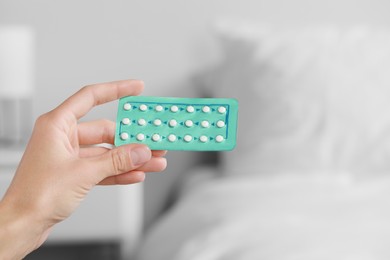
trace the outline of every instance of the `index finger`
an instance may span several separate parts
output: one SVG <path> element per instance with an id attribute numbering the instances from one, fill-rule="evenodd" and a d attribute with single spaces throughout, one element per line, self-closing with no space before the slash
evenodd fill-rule
<path id="1" fill-rule="evenodd" d="M 125 96 L 132 95 L 138 95 L 143 91 L 144 85 L 142 81 L 138 80 L 123 80 L 121 81 L 117 81 L 97 84 L 86 86 L 81 89 L 73 95 L 64 101 L 57 109 L 74 115 L 78 120 L 82 117 L 87 113 L 94 107 L 99 105 L 105 103 L 118 99 Z"/>

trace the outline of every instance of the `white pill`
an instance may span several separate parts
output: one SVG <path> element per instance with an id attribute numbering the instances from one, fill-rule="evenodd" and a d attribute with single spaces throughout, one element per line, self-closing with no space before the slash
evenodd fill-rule
<path id="1" fill-rule="evenodd" d="M 155 108 L 156 111 L 159 112 L 163 111 L 164 109 L 161 105 L 157 105 Z"/>
<path id="2" fill-rule="evenodd" d="M 153 123 L 154 123 L 155 126 L 160 126 L 162 123 L 163 122 L 159 119 L 155 119 Z"/>
<path id="3" fill-rule="evenodd" d="M 221 120 L 217 121 L 217 125 L 220 129 L 221 128 L 225 126 L 225 122 Z"/>
<path id="4" fill-rule="evenodd" d="M 209 106 L 204 106 L 202 109 L 203 112 L 205 113 L 209 113 L 211 109 L 210 108 Z"/>
<path id="5" fill-rule="evenodd" d="M 130 137 L 129 136 L 127 133 L 123 132 L 123 134 L 122 132 L 120 136 L 122 140 L 126 140 Z"/>
<path id="6" fill-rule="evenodd" d="M 174 105 L 172 106 L 171 106 L 170 110 L 173 112 L 178 112 L 179 108 L 175 105 Z"/>
<path id="7" fill-rule="evenodd" d="M 224 137 L 221 135 L 217 135 L 215 139 L 216 141 L 216 142 L 220 143 L 224 141 Z"/>
<path id="8" fill-rule="evenodd" d="M 169 121 L 169 126 L 173 127 L 177 126 L 177 121 L 174 119 L 173 119 Z"/>
<path id="9" fill-rule="evenodd" d="M 195 110 L 196 109 L 192 106 L 187 106 L 186 110 L 188 111 L 186 112 L 193 113 Z"/>
<path id="10" fill-rule="evenodd" d="M 161 138 L 159 134 L 153 134 L 152 136 L 152 140 L 155 142 L 159 141 Z"/>
<path id="11" fill-rule="evenodd" d="M 190 135 L 185 135 L 184 137 L 184 141 L 189 142 L 193 141 L 192 140 L 192 136 Z"/>
<path id="12" fill-rule="evenodd" d="M 142 126 L 146 125 L 146 120 L 141 118 L 141 119 L 138 120 L 138 125 Z"/>
<path id="13" fill-rule="evenodd" d="M 191 120 L 187 120 L 186 119 L 185 124 L 187 127 L 192 127 L 193 125 L 193 121 Z"/>
<path id="14" fill-rule="evenodd" d="M 145 135 L 141 133 L 139 133 L 139 135 L 138 133 L 136 137 L 138 141 L 143 141 L 145 139 Z"/>
<path id="15" fill-rule="evenodd" d="M 205 128 L 208 128 L 210 124 L 209 123 L 209 122 L 205 120 L 201 122 L 201 126 Z"/>
<path id="16" fill-rule="evenodd" d="M 131 122 L 129 118 L 124 118 L 123 117 L 122 122 L 124 125 L 129 125 Z"/>
<path id="17" fill-rule="evenodd" d="M 226 113 L 226 108 L 222 106 L 218 108 L 218 112 L 222 114 Z"/>
<path id="18" fill-rule="evenodd" d="M 147 105 L 143 104 L 141 105 L 140 105 L 139 109 L 142 111 L 146 111 L 148 109 Z"/>
<path id="19" fill-rule="evenodd" d="M 201 136 L 200 136 L 199 140 L 204 143 L 208 141 L 208 137 L 204 135 L 203 135 Z"/>
<path id="20" fill-rule="evenodd" d="M 177 138 L 174 134 L 170 134 L 168 137 L 168 140 L 171 142 L 175 142 Z"/>
<path id="21" fill-rule="evenodd" d="M 131 110 L 132 107 L 130 103 L 125 103 L 123 107 L 125 111 L 126 110 Z"/>

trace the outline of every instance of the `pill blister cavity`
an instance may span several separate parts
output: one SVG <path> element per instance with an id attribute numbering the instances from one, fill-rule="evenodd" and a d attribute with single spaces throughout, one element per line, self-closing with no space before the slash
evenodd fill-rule
<path id="1" fill-rule="evenodd" d="M 169 125 L 170 127 L 174 127 L 177 126 L 177 121 L 174 119 L 173 119 L 169 121 Z"/>
<path id="2" fill-rule="evenodd" d="M 185 142 L 191 142 L 193 138 L 191 135 L 185 135 L 183 139 L 184 139 Z"/>
<path id="3" fill-rule="evenodd" d="M 192 120 L 187 120 L 186 119 L 185 124 L 187 127 L 192 127 L 193 125 L 194 124 Z"/>
<path id="4" fill-rule="evenodd" d="M 124 109 L 124 110 L 128 111 L 132 109 L 132 107 L 130 103 L 125 103 L 123 107 Z"/>
<path id="5" fill-rule="evenodd" d="M 203 143 L 206 143 L 208 141 L 208 137 L 204 135 L 200 136 L 199 140 Z"/>
<path id="6" fill-rule="evenodd" d="M 171 133 L 168 137 L 168 140 L 171 142 L 175 142 L 177 139 L 176 135 L 172 134 Z"/>
<path id="7" fill-rule="evenodd" d="M 125 132 L 123 132 L 123 134 L 122 132 L 120 136 L 122 140 L 127 140 L 129 138 L 129 134 Z"/>
<path id="8" fill-rule="evenodd" d="M 221 135 L 217 135 L 215 139 L 216 141 L 216 142 L 220 143 L 224 141 L 224 137 Z"/>
<path id="9" fill-rule="evenodd" d="M 139 133 L 138 135 L 137 133 L 136 139 L 139 141 L 143 141 L 145 139 L 145 135 L 143 133 Z"/>
<path id="10" fill-rule="evenodd" d="M 222 114 L 226 113 L 226 108 L 224 106 L 220 106 L 218 109 L 218 111 L 221 115 Z"/>
<path id="11" fill-rule="evenodd" d="M 159 134 L 153 134 L 152 136 L 152 140 L 155 142 L 160 141 L 161 137 Z"/>
<path id="12" fill-rule="evenodd" d="M 155 108 L 156 111 L 158 112 L 162 112 L 164 110 L 163 106 L 159 105 L 158 104 Z"/>
<path id="13" fill-rule="evenodd" d="M 138 125 L 143 126 L 145 126 L 147 122 L 146 121 L 146 120 L 142 118 L 138 120 Z"/>
<path id="14" fill-rule="evenodd" d="M 122 120 L 122 124 L 127 125 L 129 125 L 131 122 L 132 121 L 128 118 L 123 118 Z"/>
<path id="15" fill-rule="evenodd" d="M 173 106 L 172 105 L 170 109 L 171 111 L 172 112 L 178 112 L 179 110 L 178 106 L 174 105 Z"/>
<path id="16" fill-rule="evenodd" d="M 204 128 L 208 128 L 210 125 L 211 124 L 207 121 L 205 120 L 201 122 L 201 126 Z"/>
<path id="17" fill-rule="evenodd" d="M 217 127 L 221 128 L 225 126 L 225 122 L 221 120 L 217 121 L 217 125 L 216 123 Z"/>
<path id="18" fill-rule="evenodd" d="M 189 113 L 193 113 L 195 110 L 196 109 L 192 106 L 187 106 L 186 111 Z"/>
<path id="19" fill-rule="evenodd" d="M 211 110 L 209 106 L 204 106 L 202 109 L 203 112 L 205 113 L 209 113 Z"/>
<path id="20" fill-rule="evenodd" d="M 160 126 L 162 123 L 163 122 L 159 119 L 155 119 L 153 122 L 154 125 L 156 126 Z"/>
<path id="21" fill-rule="evenodd" d="M 141 104 L 139 108 L 141 111 L 147 111 L 148 109 L 147 105 L 143 104 Z"/>

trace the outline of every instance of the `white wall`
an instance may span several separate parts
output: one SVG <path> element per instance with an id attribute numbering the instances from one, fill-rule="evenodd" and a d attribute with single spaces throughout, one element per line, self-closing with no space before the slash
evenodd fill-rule
<path id="1" fill-rule="evenodd" d="M 0 24 L 25 23 L 33 25 L 38 32 L 37 77 L 36 87 L 37 91 L 36 113 L 39 114 L 51 108 L 64 98 L 84 84 L 109 80 L 133 77 L 145 79 L 147 86 L 147 94 L 165 94 L 167 88 L 184 79 L 213 54 L 207 47 L 212 45 L 210 25 L 217 18 L 256 20 L 279 23 L 308 23 L 328 21 L 345 24 L 367 22 L 379 24 L 390 23 L 388 12 L 390 8 L 390 2 L 385 0 L 237 0 L 230 1 L 216 0 L 185 1 L 175 0 L 158 1 L 138 0 L 127 1 L 123 0 L 99 1 L 85 0 L 50 1 L 45 0 L 2 0 L 0 4 Z"/>
<path id="2" fill-rule="evenodd" d="M 146 81 L 146 95 L 171 95 L 176 87 L 185 85 L 186 80 L 193 71 L 216 59 L 215 46 L 212 35 L 211 24 L 218 18 L 249 21 L 253 20 L 273 23 L 290 24 L 321 23 L 328 22 L 347 25 L 357 23 L 366 23 L 390 26 L 390 1 L 386 0 L 212 0 L 183 1 L 177 0 L 154 1 L 146 0 L 113 0 L 109 1 L 75 0 L 60 1 L 38 0 L 1 0 L 0 5 L 0 24 L 30 24 L 36 29 L 38 39 L 37 46 L 35 108 L 35 116 L 52 108 L 84 84 L 127 78 L 140 78 Z M 148 195 L 147 222 L 151 220 L 154 214 L 161 206 L 162 193 L 169 189 L 172 181 L 184 166 L 180 164 L 175 154 L 170 162 L 171 173 L 164 175 L 150 175 L 147 181 L 148 190 L 153 192 Z M 114 104 L 103 109 L 97 109 L 90 118 L 101 116 L 114 118 L 116 109 Z"/>

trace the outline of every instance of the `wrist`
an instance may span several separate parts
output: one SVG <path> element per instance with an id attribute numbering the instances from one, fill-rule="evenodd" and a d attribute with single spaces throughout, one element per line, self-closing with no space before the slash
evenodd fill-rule
<path id="1" fill-rule="evenodd" d="M 41 245 L 47 237 L 50 228 L 44 226 L 39 220 L 35 218 L 34 214 L 26 212 L 22 209 L 11 206 L 13 204 L 1 199 L 0 204 L 0 259 L 21 259 Z"/>

